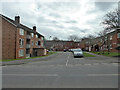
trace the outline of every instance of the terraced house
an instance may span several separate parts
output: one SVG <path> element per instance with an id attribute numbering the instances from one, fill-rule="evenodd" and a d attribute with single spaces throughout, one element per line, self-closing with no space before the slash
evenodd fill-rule
<path id="1" fill-rule="evenodd" d="M 83 50 L 90 51 L 108 51 L 109 49 L 109 52 L 116 52 L 120 51 L 115 48 L 120 47 L 120 29 L 117 29 L 103 36 L 91 39 L 88 38 L 82 39 L 80 46 Z"/>
<path id="2" fill-rule="evenodd" d="M 26 58 L 34 56 L 40 56 L 45 54 L 46 52 L 44 44 L 44 36 L 37 32 L 36 30 L 36 26 L 33 26 L 33 29 L 30 28 L 20 23 L 20 16 L 15 16 L 15 20 L 13 20 L 3 15 L 0 15 L 0 23 L 2 23 L 2 59 L 13 59 L 22 58 Z"/>

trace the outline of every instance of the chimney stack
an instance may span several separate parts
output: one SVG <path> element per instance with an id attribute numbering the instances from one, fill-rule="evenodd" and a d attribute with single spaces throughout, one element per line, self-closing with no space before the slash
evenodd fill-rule
<path id="1" fill-rule="evenodd" d="M 15 21 L 16 23 L 20 23 L 20 16 L 15 16 Z"/>
<path id="2" fill-rule="evenodd" d="M 36 26 L 33 26 L 33 31 L 36 32 Z"/>

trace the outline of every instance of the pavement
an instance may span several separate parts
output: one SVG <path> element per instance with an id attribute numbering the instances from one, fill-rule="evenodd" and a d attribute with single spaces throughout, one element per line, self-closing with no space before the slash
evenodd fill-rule
<path id="1" fill-rule="evenodd" d="M 55 55 L 57 54 L 53 54 L 48 56 L 38 58 L 34 58 L 26 59 L 17 60 L 4 62 L 0 62 L 0 66 L 11 65 L 18 65 L 25 64 L 38 61 L 45 60 L 52 58 L 58 55 L 59 54 Z"/>
<path id="2" fill-rule="evenodd" d="M 2 87 L 5 88 L 118 88 L 118 75 L 119 77 L 118 70 L 118 59 L 116 58 L 113 59 L 113 58 L 102 56 L 90 57 L 78 58 L 74 58 L 71 52 L 59 52 L 51 56 L 50 57 L 50 58 L 47 57 L 42 60 L 43 59 L 38 59 L 34 62 L 30 62 L 18 65 L 10 65 L 2 66 Z"/>

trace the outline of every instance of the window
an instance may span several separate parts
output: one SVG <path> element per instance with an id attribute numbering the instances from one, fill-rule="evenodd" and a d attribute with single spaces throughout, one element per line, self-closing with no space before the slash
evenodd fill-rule
<path id="1" fill-rule="evenodd" d="M 43 47 L 43 43 L 41 43 L 42 48 Z"/>
<path id="2" fill-rule="evenodd" d="M 35 44 L 37 47 L 37 40 Z"/>
<path id="3" fill-rule="evenodd" d="M 110 37 L 110 40 L 112 40 L 112 34 Z"/>
<path id="4" fill-rule="evenodd" d="M 103 46 L 104 50 L 107 50 L 107 45 L 105 45 Z"/>
<path id="5" fill-rule="evenodd" d="M 34 33 L 30 33 L 32 34 L 32 37 L 34 37 Z"/>
<path id="6" fill-rule="evenodd" d="M 107 35 L 105 38 L 105 41 L 107 41 Z"/>
<path id="7" fill-rule="evenodd" d="M 19 38 L 19 47 L 23 46 L 24 44 L 24 39 Z"/>
<path id="8" fill-rule="evenodd" d="M 19 31 L 19 35 L 25 36 L 24 35 L 24 30 L 20 28 Z"/>
<path id="9" fill-rule="evenodd" d="M 41 40 L 43 40 L 43 37 L 41 37 Z"/>
<path id="10" fill-rule="evenodd" d="M 120 33 L 118 33 L 117 36 L 117 38 L 120 38 Z"/>
<path id="11" fill-rule="evenodd" d="M 40 45 L 40 41 L 38 41 L 38 45 Z"/>
<path id="12" fill-rule="evenodd" d="M 120 46 L 120 43 L 118 43 L 118 46 Z"/>
<path id="13" fill-rule="evenodd" d="M 19 50 L 19 57 L 23 56 L 24 52 L 24 50 Z"/>
<path id="14" fill-rule="evenodd" d="M 38 35 L 36 35 L 36 38 L 38 38 Z"/>
<path id="15" fill-rule="evenodd" d="M 110 49 L 112 49 L 112 44 L 110 44 Z"/>
<path id="16" fill-rule="evenodd" d="M 33 47 L 34 43 L 32 40 L 32 45 Z"/>

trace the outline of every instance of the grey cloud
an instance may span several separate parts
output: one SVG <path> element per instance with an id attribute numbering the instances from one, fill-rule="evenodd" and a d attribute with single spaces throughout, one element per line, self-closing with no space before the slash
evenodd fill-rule
<path id="1" fill-rule="evenodd" d="M 56 18 L 60 18 L 61 16 L 56 13 L 51 13 L 48 15 Z"/>
<path id="2" fill-rule="evenodd" d="M 110 9 L 114 4 L 118 4 L 115 2 L 95 2 L 96 7 L 100 10 L 102 11 L 106 11 Z"/>
<path id="3" fill-rule="evenodd" d="M 77 23 L 77 21 L 73 20 L 69 20 L 71 21 L 65 21 L 65 23 Z"/>
<path id="4" fill-rule="evenodd" d="M 62 38 L 66 39 L 67 39 L 68 36 L 66 34 L 59 30 L 53 31 L 55 30 L 48 28 L 50 27 L 39 27 L 38 31 L 39 30 L 38 32 L 42 32 L 43 35 L 45 35 L 45 38 L 49 39 L 50 36 L 55 37 L 55 36 L 59 38 L 60 39 L 64 39 Z M 61 36 L 62 34 L 62 37 Z"/>
<path id="5" fill-rule="evenodd" d="M 77 32 L 79 31 L 80 32 L 85 33 L 89 31 L 88 29 L 83 29 L 76 27 L 72 27 L 68 28 L 71 29 Z"/>

